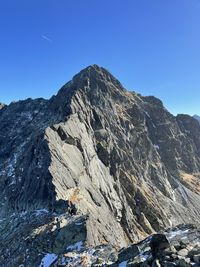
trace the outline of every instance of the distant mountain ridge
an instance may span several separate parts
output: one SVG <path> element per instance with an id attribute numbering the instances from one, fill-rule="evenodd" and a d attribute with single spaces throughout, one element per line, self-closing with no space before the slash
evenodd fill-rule
<path id="1" fill-rule="evenodd" d="M 197 120 L 199 121 L 200 124 L 200 116 L 196 115 L 192 116 Z"/>
<path id="2" fill-rule="evenodd" d="M 4 106 L 5 108 L 5 104 L 4 104 L 0 102 L 0 108 L 1 110 Z"/>
<path id="3" fill-rule="evenodd" d="M 7 246 L 12 257 L 12 264 L 6 256 L 2 266 L 18 266 L 22 263 L 29 267 L 27 257 L 20 264 L 16 263 L 16 247 L 19 241 L 17 231 L 23 231 L 19 226 L 18 230 L 8 223 L 11 218 L 25 229 L 30 232 L 30 242 L 26 241 L 24 235 L 22 251 L 29 248 L 32 254 L 30 266 L 38 266 L 38 260 L 45 251 L 63 253 L 65 247 L 76 242 L 85 242 L 89 245 L 109 244 L 117 249 L 139 240 L 156 231 L 182 223 L 200 223 L 200 126 L 197 120 L 188 115 L 182 115 L 174 116 L 166 110 L 161 101 L 153 96 L 141 96 L 134 92 L 128 92 L 114 76 L 105 69 L 96 65 L 92 65 L 83 70 L 60 89 L 58 93 L 49 100 L 39 99 L 29 99 L 13 103 L 0 110 L 0 189 L 2 193 L 0 203 L 0 217 L 3 221 L 2 234 L 6 233 L 4 239 L 0 241 L 3 245 L 0 249 L 0 254 L 5 255 Z M 75 216 L 69 217 L 66 212 L 69 203 L 73 203 L 76 207 L 80 217 L 80 222 Z M 27 226 L 26 221 L 22 222 L 23 218 L 27 218 Z M 33 243 L 34 251 L 29 244 Z M 32 215 L 38 214 L 37 219 Z M 32 233 L 38 233 L 34 237 Z"/>

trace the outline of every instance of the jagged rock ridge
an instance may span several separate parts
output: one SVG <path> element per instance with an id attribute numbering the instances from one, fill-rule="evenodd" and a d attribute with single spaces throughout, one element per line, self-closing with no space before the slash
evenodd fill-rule
<path id="1" fill-rule="evenodd" d="M 128 92 L 108 71 L 94 64 L 83 70 L 69 82 L 61 88 L 57 95 L 48 100 L 41 99 L 20 101 L 6 106 L 0 110 L 0 121 L 1 125 L 0 138 L 0 189 L 2 193 L 0 204 L 0 217 L 6 218 L 15 212 L 29 211 L 42 208 L 59 211 L 64 208 L 68 199 L 75 203 L 80 214 L 87 215 L 86 226 L 87 232 L 86 239 L 89 245 L 96 245 L 104 243 L 109 243 L 119 248 L 131 242 L 136 241 L 155 231 L 180 223 L 199 222 L 200 218 L 199 174 L 200 170 L 200 125 L 195 119 L 187 115 L 179 115 L 175 117 L 166 110 L 160 100 L 152 96 L 144 97 L 132 92 Z"/>
<path id="2" fill-rule="evenodd" d="M 1 110 L 4 106 L 5 108 L 5 104 L 4 104 L 0 102 L 0 108 Z"/>
<path id="3" fill-rule="evenodd" d="M 199 121 L 200 124 L 200 116 L 196 115 L 192 116 Z"/>

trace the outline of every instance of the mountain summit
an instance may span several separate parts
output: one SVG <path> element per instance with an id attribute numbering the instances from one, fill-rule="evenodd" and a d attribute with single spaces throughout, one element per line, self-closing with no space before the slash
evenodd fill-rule
<path id="1" fill-rule="evenodd" d="M 96 65 L 92 65 L 83 70 L 60 89 L 57 95 L 48 100 L 40 99 L 30 99 L 13 103 L 0 109 L 0 189 L 2 193 L 0 203 L 0 218 L 3 222 L 2 228 L 7 234 L 2 236 L 1 244 L 5 244 L 0 250 L 3 256 L 8 246 L 9 253 L 17 257 L 16 252 L 16 244 L 20 243 L 22 255 L 28 246 L 34 246 L 34 254 L 29 255 L 32 265 L 28 265 L 26 257 L 16 262 L 28 266 L 37 266 L 38 260 L 43 252 L 63 253 L 66 246 L 76 242 L 85 242 L 89 245 L 111 244 L 117 249 L 136 241 L 156 231 L 182 223 L 200 223 L 200 188 L 199 184 L 200 172 L 200 125 L 195 119 L 187 115 L 174 116 L 167 111 L 160 100 L 152 96 L 145 97 L 133 92 L 128 92 L 115 77 L 106 70 Z M 5 256 L 2 266 L 17 266 L 15 260 L 11 263 Z M 69 216 L 67 210 L 73 204 L 77 212 Z M 6 223 L 13 220 L 23 227 L 24 233 L 19 225 L 15 230 L 13 224 Z M 27 235 L 19 241 L 19 235 Z M 57 224 L 52 224 L 55 219 Z"/>

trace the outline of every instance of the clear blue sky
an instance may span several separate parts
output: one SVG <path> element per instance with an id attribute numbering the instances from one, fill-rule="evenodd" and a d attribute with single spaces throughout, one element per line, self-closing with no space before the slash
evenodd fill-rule
<path id="1" fill-rule="evenodd" d="M 127 89 L 136 91 L 144 95 L 154 95 L 160 98 L 171 112 L 176 113 L 200 114 L 200 0 L 0 0 L 0 101 L 7 103 L 13 100 L 41 97 L 48 98 L 57 92 L 60 87 L 82 68 L 95 63 L 108 69 L 118 78 Z"/>

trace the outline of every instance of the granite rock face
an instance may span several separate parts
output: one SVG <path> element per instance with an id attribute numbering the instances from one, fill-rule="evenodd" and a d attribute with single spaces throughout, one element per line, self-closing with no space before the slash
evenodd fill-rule
<path id="1" fill-rule="evenodd" d="M 111 244 L 117 249 L 159 230 L 182 223 L 194 222 L 198 224 L 200 219 L 200 125 L 195 119 L 187 115 L 174 116 L 167 111 L 160 100 L 152 96 L 144 97 L 134 92 L 128 92 L 108 71 L 103 68 L 93 65 L 83 70 L 59 90 L 58 94 L 49 100 L 39 99 L 30 99 L 13 103 L 0 109 L 0 188 L 1 192 L 0 209 L 0 220 L 22 212 L 31 212 L 38 209 L 46 209 L 51 212 L 64 213 L 70 200 L 75 204 L 79 214 L 86 216 L 86 241 L 88 245 Z"/>

